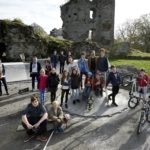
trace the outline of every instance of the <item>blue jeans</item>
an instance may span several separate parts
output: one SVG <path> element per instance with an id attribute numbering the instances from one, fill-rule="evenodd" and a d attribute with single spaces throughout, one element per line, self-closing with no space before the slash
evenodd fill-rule
<path id="1" fill-rule="evenodd" d="M 84 90 L 83 91 L 83 96 L 87 98 L 89 98 L 90 94 L 92 90 L 91 86 L 85 86 Z"/>
<path id="2" fill-rule="evenodd" d="M 56 69 L 57 65 L 57 63 L 56 62 L 52 62 L 52 67 Z"/>
<path id="3" fill-rule="evenodd" d="M 45 88 L 44 90 L 42 89 L 39 90 L 40 94 L 40 102 L 43 106 L 44 105 L 45 99 Z"/>

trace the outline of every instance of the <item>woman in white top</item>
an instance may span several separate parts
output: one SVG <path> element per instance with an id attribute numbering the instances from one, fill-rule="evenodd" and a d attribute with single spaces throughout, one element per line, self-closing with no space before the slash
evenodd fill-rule
<path id="1" fill-rule="evenodd" d="M 74 61 L 72 57 L 69 57 L 68 61 L 69 63 L 67 67 L 67 72 L 68 70 L 69 75 L 71 75 L 73 69 L 75 69 L 79 71 L 78 63 Z"/>

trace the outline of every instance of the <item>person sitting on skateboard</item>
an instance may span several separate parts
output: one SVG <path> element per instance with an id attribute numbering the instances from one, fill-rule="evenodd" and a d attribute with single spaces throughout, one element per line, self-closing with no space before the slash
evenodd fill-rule
<path id="1" fill-rule="evenodd" d="M 35 95 L 34 94 L 31 98 L 31 102 L 23 112 L 22 117 L 22 124 L 24 128 L 25 128 L 28 135 L 30 136 L 35 135 L 37 139 L 38 140 L 42 141 L 46 141 L 47 139 L 44 135 L 47 130 L 47 119 L 48 115 L 44 106 L 41 105 L 43 104 L 40 104 L 37 96 Z"/>

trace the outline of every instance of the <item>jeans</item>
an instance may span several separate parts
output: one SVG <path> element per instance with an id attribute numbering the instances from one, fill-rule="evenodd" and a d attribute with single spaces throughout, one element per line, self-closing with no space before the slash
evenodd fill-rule
<path id="1" fill-rule="evenodd" d="M 95 94 L 97 96 L 103 96 L 103 89 L 102 85 L 96 85 Z"/>
<path id="2" fill-rule="evenodd" d="M 143 97 L 145 100 L 147 93 L 147 86 L 141 87 L 139 85 L 138 89 L 139 93 L 139 97 Z"/>
<path id="3" fill-rule="evenodd" d="M 72 89 L 72 96 L 73 100 L 74 100 L 78 99 L 79 95 L 79 89 Z"/>
<path id="4" fill-rule="evenodd" d="M 111 95 L 112 97 L 112 102 L 115 103 L 115 98 L 119 91 L 119 85 L 115 85 L 117 86 L 113 86 L 112 89 L 112 93 L 108 95 L 109 99 Z"/>
<path id="5" fill-rule="evenodd" d="M 64 63 L 60 63 L 60 74 L 63 73 L 64 69 Z"/>
<path id="6" fill-rule="evenodd" d="M 45 99 L 45 89 L 41 89 L 39 90 L 40 96 L 40 102 L 43 106 L 44 105 Z"/>
<path id="7" fill-rule="evenodd" d="M 57 65 L 57 63 L 56 62 L 52 62 L 52 67 L 56 69 Z"/>
<path id="8" fill-rule="evenodd" d="M 5 77 L 0 79 L 0 93 L 2 94 L 2 83 L 3 83 L 6 93 L 8 93 L 7 82 L 6 82 L 6 78 Z M 1 82 L 3 82 L 1 83 Z"/>
<path id="9" fill-rule="evenodd" d="M 33 73 L 31 74 L 32 80 L 32 89 L 35 89 L 35 79 L 36 79 L 38 83 L 39 78 L 39 74 L 37 73 Z"/>
<path id="10" fill-rule="evenodd" d="M 87 98 L 89 98 L 90 94 L 92 90 L 91 86 L 85 86 L 84 90 L 83 91 L 83 96 Z"/>
<path id="11" fill-rule="evenodd" d="M 65 95 L 65 103 L 67 103 L 68 102 L 68 94 L 69 94 L 69 89 L 62 89 L 62 93 L 61 93 L 61 105 L 63 104 L 63 98 L 64 98 L 64 95 Z M 66 94 L 66 95 L 65 94 Z"/>
<path id="12" fill-rule="evenodd" d="M 51 97 L 50 101 L 53 102 L 56 98 L 56 94 L 57 88 L 52 88 L 50 91 L 51 95 L 50 99 Z"/>

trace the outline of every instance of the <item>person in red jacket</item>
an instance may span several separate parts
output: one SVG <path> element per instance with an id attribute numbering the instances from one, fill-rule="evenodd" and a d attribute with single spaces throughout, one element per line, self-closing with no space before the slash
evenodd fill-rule
<path id="1" fill-rule="evenodd" d="M 38 83 L 38 87 L 40 95 L 40 102 L 43 106 L 44 105 L 45 99 L 45 94 L 47 86 L 48 78 L 49 77 L 45 74 L 45 70 L 42 68 L 40 71 L 39 82 Z"/>
<path id="2" fill-rule="evenodd" d="M 104 80 L 104 79 L 100 73 L 96 73 L 96 74 L 93 81 L 93 89 L 94 91 L 96 96 L 101 96 L 102 98 L 103 94 Z"/>
<path id="3" fill-rule="evenodd" d="M 147 92 L 147 87 L 149 82 L 149 78 L 147 74 L 146 74 L 144 69 L 141 69 L 139 75 L 137 79 L 138 86 L 138 90 L 140 95 L 139 96 L 144 98 L 145 100 Z"/>

